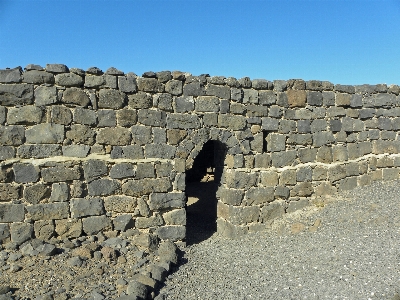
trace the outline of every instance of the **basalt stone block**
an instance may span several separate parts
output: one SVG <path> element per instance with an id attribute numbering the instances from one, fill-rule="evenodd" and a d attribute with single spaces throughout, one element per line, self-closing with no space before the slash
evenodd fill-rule
<path id="1" fill-rule="evenodd" d="M 69 196 L 69 191 L 67 183 L 63 182 L 61 183 L 53 183 L 52 185 L 52 189 L 50 199 L 51 202 L 64 202 L 68 200 Z"/>
<path id="2" fill-rule="evenodd" d="M 195 110 L 199 112 L 218 112 L 220 109 L 220 102 L 218 98 L 217 97 L 209 96 L 201 96 L 197 98 L 195 106 Z"/>
<path id="3" fill-rule="evenodd" d="M 69 125 L 72 121 L 72 113 L 70 109 L 66 107 L 62 106 L 51 106 L 51 122 L 54 123 L 64 125 Z"/>
<path id="4" fill-rule="evenodd" d="M 110 170 L 110 177 L 114 179 L 130 178 L 135 177 L 136 173 L 136 166 L 131 163 L 119 163 L 114 165 L 113 165 L 111 169 Z"/>
<path id="5" fill-rule="evenodd" d="M 33 84 L 19 84 L 15 85 L 7 84 L 2 84 L 0 87 L 0 105 L 8 106 L 11 105 L 15 106 L 18 105 L 27 105 L 33 103 Z"/>
<path id="6" fill-rule="evenodd" d="M 318 149 L 316 148 L 304 148 L 298 150 L 298 157 L 299 159 L 302 163 L 315 162 L 317 154 Z"/>
<path id="7" fill-rule="evenodd" d="M 177 241 L 182 240 L 185 238 L 186 234 L 186 228 L 185 226 L 175 225 L 167 225 L 169 226 L 164 226 L 157 228 L 156 233 L 158 237 L 162 240 L 169 240 L 174 242 Z"/>
<path id="8" fill-rule="evenodd" d="M 128 96 L 129 101 L 128 102 L 129 107 L 134 109 L 138 109 L 151 108 L 153 103 L 152 96 L 144 92 L 140 92 L 140 90 L 138 93 L 131 95 Z"/>
<path id="9" fill-rule="evenodd" d="M 194 109 L 194 100 L 193 96 L 183 96 L 179 97 L 176 97 L 174 103 L 173 102 L 174 112 L 179 113 L 192 112 Z"/>
<path id="10" fill-rule="evenodd" d="M 88 184 L 88 192 L 90 196 L 101 196 L 110 195 L 114 193 L 120 189 L 120 184 L 118 181 L 110 179 L 96 179 L 98 180 L 94 180 Z"/>
<path id="11" fill-rule="evenodd" d="M 112 224 L 111 219 L 104 215 L 101 216 L 93 216 L 85 218 L 82 219 L 83 231 L 88 235 L 94 235 L 100 232 L 112 230 Z"/>
<path id="12" fill-rule="evenodd" d="M 35 103 L 36 106 L 40 106 L 49 105 L 53 104 L 57 102 L 57 88 L 54 86 L 49 87 L 45 86 L 40 86 L 35 89 L 34 93 Z"/>
<path id="13" fill-rule="evenodd" d="M 290 196 L 293 197 L 299 196 L 300 197 L 305 197 L 310 196 L 313 194 L 314 190 L 311 182 L 301 182 L 294 186 L 290 193 Z"/>
<path id="14" fill-rule="evenodd" d="M 304 166 L 306 167 L 301 167 L 297 170 L 296 179 L 299 182 L 311 182 L 312 180 L 313 169 L 309 166 Z"/>
<path id="15" fill-rule="evenodd" d="M 75 143 L 80 143 L 89 145 L 93 145 L 95 141 L 95 131 L 93 130 L 88 126 L 86 125 L 75 124 L 71 125 L 71 129 L 68 131 L 66 131 L 66 137 L 71 140 Z"/>
<path id="16" fill-rule="evenodd" d="M 246 191 L 244 203 L 249 206 L 252 205 L 258 205 L 266 203 L 271 202 L 274 200 L 274 187 L 253 187 Z"/>
<path id="17" fill-rule="evenodd" d="M 105 76 L 100 74 L 98 76 L 96 75 L 86 75 L 85 78 L 85 87 L 90 88 L 98 88 L 105 85 L 106 83 Z"/>
<path id="18" fill-rule="evenodd" d="M 7 224 L 0 224 L 0 242 L 10 238 L 10 232 L 9 225 Z"/>
<path id="19" fill-rule="evenodd" d="M 217 197 L 224 203 L 231 205 L 240 205 L 242 202 L 244 195 L 244 191 L 242 190 L 234 189 L 220 188 L 217 193 Z"/>
<path id="20" fill-rule="evenodd" d="M 317 162 L 327 163 L 331 163 L 333 161 L 332 148 L 333 147 L 323 146 L 318 149 L 317 156 L 316 158 Z"/>
<path id="21" fill-rule="evenodd" d="M 0 146 L 0 160 L 5 160 L 16 157 L 15 156 L 15 152 L 16 154 L 15 148 L 11 146 Z"/>
<path id="22" fill-rule="evenodd" d="M 213 96 L 224 99 L 230 99 L 230 89 L 228 86 L 224 86 L 218 85 L 208 84 L 206 87 L 206 95 Z"/>
<path id="23" fill-rule="evenodd" d="M 55 76 L 55 82 L 56 84 L 61 86 L 70 87 L 74 86 L 78 87 L 83 85 L 83 78 L 80 76 L 76 74 L 72 73 L 66 73 L 62 74 L 59 74 Z"/>
<path id="24" fill-rule="evenodd" d="M 99 94 L 98 107 L 101 108 L 119 109 L 123 107 L 125 103 L 126 96 L 125 93 L 118 91 L 110 89 L 103 89 L 99 91 Z"/>
<path id="25" fill-rule="evenodd" d="M 162 210 L 170 208 L 181 208 L 185 206 L 186 198 L 184 193 L 159 193 L 155 192 L 155 193 L 150 194 L 150 198 L 148 203 L 151 210 Z"/>
<path id="26" fill-rule="evenodd" d="M 261 105 L 265 105 L 267 106 L 275 104 L 277 102 L 277 98 L 276 94 L 272 91 L 267 90 L 269 91 L 260 90 L 258 93 L 259 93 L 259 104 Z"/>
<path id="27" fill-rule="evenodd" d="M 229 129 L 232 130 L 243 130 L 246 126 L 246 118 L 242 116 L 229 115 L 221 114 L 223 115 L 218 115 L 218 124 L 220 127 L 224 127 Z"/>
<path id="28" fill-rule="evenodd" d="M 119 215 L 113 219 L 113 224 L 114 230 L 122 231 L 122 232 L 132 228 L 134 228 L 134 224 L 135 224 L 134 220 L 133 220 L 131 215 Z"/>
<path id="29" fill-rule="evenodd" d="M 297 151 L 293 150 L 291 150 L 287 151 L 275 152 L 271 153 L 272 162 L 272 166 L 276 167 L 291 166 L 294 162 L 296 159 L 297 155 Z"/>
<path id="30" fill-rule="evenodd" d="M 181 95 L 183 91 L 183 86 L 182 81 L 178 80 L 171 80 L 167 82 L 165 86 L 165 91 L 173 95 Z"/>
<path id="31" fill-rule="evenodd" d="M 161 127 L 165 127 L 166 123 L 166 113 L 162 111 L 158 111 L 146 109 L 140 109 L 138 112 L 138 122 L 144 125 L 151 126 Z"/>
<path id="32" fill-rule="evenodd" d="M 287 96 L 287 94 L 285 93 L 278 93 L 278 97 L 276 101 L 276 104 L 280 106 L 288 108 L 289 106 L 289 102 Z"/>
<path id="33" fill-rule="evenodd" d="M 258 91 L 253 89 L 243 89 L 243 97 L 242 102 L 245 103 L 251 103 L 258 104 L 259 100 Z"/>
<path id="34" fill-rule="evenodd" d="M 42 200 L 50 197 L 50 191 L 51 193 L 50 187 L 41 183 L 37 183 L 39 184 L 24 187 L 23 195 L 26 201 L 31 204 L 37 204 Z"/>
<path id="35" fill-rule="evenodd" d="M 200 128 L 200 120 L 198 116 L 197 115 L 181 114 L 175 113 L 171 113 L 167 115 L 167 120 L 166 118 L 167 124 L 167 128 L 172 129 L 196 129 Z"/>
<path id="36" fill-rule="evenodd" d="M 316 119 L 311 122 L 311 132 L 313 133 L 322 131 L 326 131 L 327 129 L 327 121 L 325 120 L 320 119 Z"/>
<path id="37" fill-rule="evenodd" d="M 62 148 L 63 156 L 72 157 L 78 157 L 82 158 L 87 156 L 89 152 L 90 148 L 90 146 L 86 145 L 70 145 L 66 146 L 62 146 Z"/>
<path id="38" fill-rule="evenodd" d="M 53 84 L 54 82 L 54 75 L 48 72 L 41 70 L 31 70 L 23 73 L 23 82 L 27 83 L 40 84 Z"/>
<path id="39" fill-rule="evenodd" d="M 243 98 L 243 90 L 240 88 L 231 88 L 231 98 L 234 102 L 235 101 L 241 102 Z"/>
<path id="40" fill-rule="evenodd" d="M 311 133 L 311 124 L 310 120 L 298 120 L 297 123 L 297 132 L 302 133 Z"/>
<path id="41" fill-rule="evenodd" d="M 80 179 L 81 175 L 81 171 L 79 167 L 77 166 L 73 167 L 61 166 L 54 166 L 56 167 L 51 167 L 42 169 L 41 172 L 42 178 L 44 182 L 61 182 Z"/>
<path id="42" fill-rule="evenodd" d="M 266 205 L 261 208 L 260 217 L 261 222 L 265 223 L 279 217 L 283 216 L 285 213 L 285 201 L 283 200 L 274 200 L 276 201 L 270 203 Z"/>
<path id="43" fill-rule="evenodd" d="M 347 176 L 345 167 L 341 165 L 336 165 L 328 168 L 328 178 L 330 182 L 335 182 L 346 177 Z"/>
<path id="44" fill-rule="evenodd" d="M 19 157 L 24 158 L 42 158 L 56 156 L 60 156 L 61 154 L 61 146 L 59 145 L 47 144 L 35 144 L 33 145 L 22 145 L 18 147 L 17 154 Z"/>
<path id="45" fill-rule="evenodd" d="M 162 217 L 157 213 L 150 217 L 139 217 L 135 219 L 135 227 L 141 229 L 149 228 L 152 227 L 156 227 L 164 224 Z"/>
<path id="46" fill-rule="evenodd" d="M 132 142 L 136 144 L 142 145 L 146 144 L 151 143 L 152 139 L 152 132 L 150 127 L 146 126 L 137 125 L 131 127 L 132 137 Z"/>
<path id="47" fill-rule="evenodd" d="M 25 135 L 25 131 L 23 126 L 19 126 L 17 125 L 15 126 L 0 126 L 0 145 L 4 146 L 11 145 L 9 146 L 14 146 L 21 145 L 24 141 Z"/>
<path id="48" fill-rule="evenodd" d="M 162 92 L 163 89 L 162 88 L 160 84 L 156 78 L 144 78 L 140 77 L 142 78 L 137 78 L 137 82 L 138 88 L 139 91 L 150 92 Z"/>
<path id="49" fill-rule="evenodd" d="M 46 71 L 53 73 L 68 73 L 69 71 L 68 67 L 66 65 L 62 64 L 46 64 Z"/>
<path id="50" fill-rule="evenodd" d="M 113 195 L 104 198 L 104 206 L 107 212 L 122 213 L 133 213 L 137 207 L 137 199 L 133 197 L 122 195 Z"/>
<path id="51" fill-rule="evenodd" d="M 0 222 L 5 223 L 17 222 L 21 222 L 24 220 L 25 214 L 24 209 L 24 205 L 22 204 L 10 204 L 6 203 L 8 204 L 0 204 Z"/>
<path id="52" fill-rule="evenodd" d="M 120 127 L 116 127 L 114 128 L 104 128 L 100 129 L 97 135 L 96 139 L 99 144 L 114 145 L 126 145 L 130 144 L 131 138 L 131 134 L 129 129 Z"/>
<path id="53" fill-rule="evenodd" d="M 360 175 L 360 165 L 358 163 L 354 162 L 349 162 L 349 163 L 345 165 L 346 170 L 346 174 L 348 177 L 351 176 L 356 176 Z"/>
<path id="54" fill-rule="evenodd" d="M 339 192 L 340 192 L 353 189 L 357 187 L 357 177 L 348 177 L 339 181 L 337 187 Z"/>
<path id="55" fill-rule="evenodd" d="M 10 226 L 11 241 L 17 244 L 18 245 L 20 245 L 26 241 L 30 240 L 33 236 L 33 228 L 32 224 L 26 223 L 11 223 Z"/>
<path id="56" fill-rule="evenodd" d="M 63 219 L 61 220 L 55 220 L 55 230 L 59 237 L 63 239 L 68 238 L 75 238 L 81 236 L 82 230 L 82 223 L 81 219 Z"/>
<path id="57" fill-rule="evenodd" d="M 104 161 L 100 160 L 93 160 L 91 159 L 83 163 L 84 178 L 89 182 L 93 180 L 94 179 L 101 177 L 103 175 L 107 174 L 108 170 L 107 164 Z"/>
<path id="58" fill-rule="evenodd" d="M 269 153 L 264 153 L 262 154 L 256 154 L 254 158 L 254 167 L 257 168 L 269 168 L 271 165 L 271 157 Z"/>
<path id="59" fill-rule="evenodd" d="M 327 168 L 323 166 L 318 166 L 317 164 L 313 170 L 313 180 L 327 180 Z"/>
<path id="60" fill-rule="evenodd" d="M 248 120 L 252 118 L 255 119 L 257 119 L 254 117 L 265 117 L 269 115 L 268 112 L 271 112 L 271 109 L 265 106 L 261 106 L 257 104 L 249 104 L 251 105 L 246 105 L 246 109 L 247 111 L 246 116 L 249 117 Z"/>
<path id="61" fill-rule="evenodd" d="M 247 189 L 253 186 L 255 186 L 258 178 L 258 174 L 254 173 L 249 173 L 237 171 L 233 171 L 226 174 L 226 183 L 227 187 L 231 188 L 240 189 Z"/>
<path id="62" fill-rule="evenodd" d="M 266 138 L 267 146 L 267 150 L 273 152 L 284 151 L 286 148 L 286 135 L 270 133 Z"/>
<path id="63" fill-rule="evenodd" d="M 255 79 L 253 80 L 252 81 L 252 87 L 257 90 L 269 90 L 273 88 L 273 83 L 270 81 L 263 79 Z"/>
<path id="64" fill-rule="evenodd" d="M 122 185 L 122 190 L 123 194 L 131 196 L 136 196 L 136 197 L 152 193 L 159 193 L 168 192 L 172 189 L 172 184 L 169 178 L 159 178 L 155 179 L 149 178 L 138 180 L 129 180 Z"/>
<path id="65" fill-rule="evenodd" d="M 34 229 L 35 237 L 44 241 L 47 241 L 54 236 L 55 232 L 55 228 L 53 220 L 44 220 L 42 221 L 36 221 L 34 224 Z"/>
<path id="66" fill-rule="evenodd" d="M 35 166 L 32 164 L 26 163 L 28 164 L 22 163 L 15 163 L 14 165 L 13 163 L 13 168 L 15 180 L 15 182 L 22 183 L 36 182 L 39 178 L 39 168 Z"/>
<path id="67" fill-rule="evenodd" d="M 116 126 L 116 114 L 114 110 L 102 109 L 104 110 L 98 110 L 97 113 L 98 118 L 98 122 L 97 126 L 100 127 L 112 127 Z"/>
<path id="68" fill-rule="evenodd" d="M 37 220 L 46 220 L 61 219 L 65 219 L 69 217 L 69 206 L 67 202 L 62 202 L 58 203 L 51 203 L 39 204 L 28 206 L 25 207 L 32 220 L 36 221 Z"/>
<path id="69" fill-rule="evenodd" d="M 200 82 L 190 82 L 192 83 L 185 84 L 183 87 L 183 95 L 186 96 L 196 96 L 194 97 L 205 95 L 205 90 L 203 86 L 202 86 Z"/>
<path id="70" fill-rule="evenodd" d="M 163 214 L 163 218 L 167 226 L 168 225 L 186 225 L 186 210 L 182 208 L 183 209 L 178 209 L 167 212 Z"/>
<path id="71" fill-rule="evenodd" d="M 244 207 L 240 206 L 232 206 L 224 204 L 225 203 L 218 202 L 217 209 L 217 215 L 223 218 L 229 222 L 234 225 L 243 225 L 254 222 L 258 220 L 260 214 L 260 210 L 258 206 L 248 206 Z"/>
<path id="72" fill-rule="evenodd" d="M 6 201 L 15 200 L 19 198 L 20 185 L 15 185 L 11 183 L 0 183 L 0 201 Z"/>
<path id="73" fill-rule="evenodd" d="M 172 106 L 173 99 L 171 94 L 165 93 L 161 93 L 153 95 L 153 102 L 154 106 L 159 107 L 157 108 L 166 111 L 173 111 Z"/>
<path id="74" fill-rule="evenodd" d="M 348 151 L 346 146 L 342 145 L 333 145 L 332 148 L 332 152 L 333 160 L 334 162 L 341 161 L 347 161 L 348 159 Z"/>
<path id="75" fill-rule="evenodd" d="M 120 91 L 122 92 L 129 93 L 133 93 L 137 91 L 137 86 L 136 77 L 132 75 L 127 74 L 126 76 L 118 76 L 118 86 Z"/>
<path id="76" fill-rule="evenodd" d="M 81 89 L 74 87 L 70 87 L 72 88 L 68 88 L 63 92 L 63 96 L 61 101 L 66 104 L 72 104 L 80 106 L 85 107 L 90 103 L 90 100 L 87 94 Z"/>
<path id="77" fill-rule="evenodd" d="M 149 144 L 145 145 L 145 157 L 148 158 L 172 159 L 174 156 L 176 151 L 176 147 L 170 145 L 160 144 Z"/>
<path id="78" fill-rule="evenodd" d="M 150 178 L 154 178 L 155 176 L 155 172 L 154 165 L 151 163 L 138 163 L 136 169 L 136 177 L 137 179 Z M 171 175 L 169 174 L 165 175 L 167 176 Z M 172 173 L 172 170 L 171 171 Z"/>
<path id="79" fill-rule="evenodd" d="M 386 154 L 384 153 L 392 154 L 399 153 L 400 151 L 400 141 L 379 140 L 378 140 L 374 140 L 372 143 L 372 153 L 375 154 Z"/>
<path id="80" fill-rule="evenodd" d="M 307 94 L 304 90 L 288 90 L 287 93 L 287 98 L 288 106 L 291 107 L 304 107 L 306 106 Z"/>
<path id="81" fill-rule="evenodd" d="M 292 185 L 296 184 L 297 180 L 297 173 L 295 169 L 286 169 L 281 172 L 279 179 L 279 184 L 282 185 Z"/>
<path id="82" fill-rule="evenodd" d="M 21 82 L 21 78 L 22 68 L 20 67 L 15 67 L 17 68 L 9 69 L 1 69 L 0 72 L 0 83 L 17 83 Z"/>
<path id="83" fill-rule="evenodd" d="M 279 176 L 278 172 L 274 171 L 262 171 L 264 172 L 260 172 L 260 183 L 264 186 L 274 186 L 278 185 Z"/>
<path id="84" fill-rule="evenodd" d="M 137 120 L 137 111 L 132 109 L 120 109 L 122 110 L 118 110 L 116 114 L 117 118 L 118 125 L 124 127 L 131 127 L 131 126 L 136 124 Z"/>
<path id="85" fill-rule="evenodd" d="M 82 107 L 77 107 L 74 111 L 73 117 L 74 115 L 74 121 L 77 123 L 88 125 L 96 125 L 97 121 L 96 113 L 94 110 L 81 108 Z"/>
<path id="86" fill-rule="evenodd" d="M 111 150 L 110 156 L 112 159 L 119 158 L 138 159 L 142 159 L 144 158 L 143 149 L 140 145 L 130 145 L 128 146 L 122 146 L 124 147 L 117 146 L 113 147 L 112 152 Z"/>
<path id="87" fill-rule="evenodd" d="M 336 96 L 335 103 L 336 101 L 336 106 L 342 107 L 343 106 L 350 106 L 351 102 L 352 95 L 344 93 L 337 93 Z"/>
<path id="88" fill-rule="evenodd" d="M 25 131 L 26 142 L 33 144 L 51 144 L 62 143 L 64 139 L 64 126 L 59 124 L 44 123 L 38 124 L 33 126 Z"/>
<path id="89" fill-rule="evenodd" d="M 290 189 L 288 187 L 284 186 L 276 186 L 275 191 L 275 195 L 274 193 L 275 199 L 288 199 L 290 195 Z"/>
<path id="90" fill-rule="evenodd" d="M 101 215 L 104 214 L 103 200 L 100 198 L 91 198 L 87 199 L 81 198 L 74 198 L 70 200 L 70 205 L 71 217 L 74 218 L 78 218 L 82 217 L 87 216 Z"/>
<path id="91" fill-rule="evenodd" d="M 332 132 L 326 131 L 320 131 L 322 132 L 317 132 L 313 134 L 313 146 L 316 147 L 320 147 L 327 144 L 331 144 L 331 143 L 335 142 L 335 138 Z"/>
<path id="92" fill-rule="evenodd" d="M 287 139 L 286 143 L 290 145 L 311 145 L 312 143 L 312 134 L 289 134 Z"/>
<path id="93" fill-rule="evenodd" d="M 263 130 L 272 131 L 277 131 L 279 127 L 279 120 L 274 118 L 267 117 L 263 117 L 262 120 L 262 128 Z"/>

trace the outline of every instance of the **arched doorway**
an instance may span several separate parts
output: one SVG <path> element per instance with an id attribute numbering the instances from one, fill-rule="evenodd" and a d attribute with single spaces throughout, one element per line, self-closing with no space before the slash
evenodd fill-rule
<path id="1" fill-rule="evenodd" d="M 204 144 L 202 149 L 195 158 L 192 168 L 186 171 L 186 188 L 187 204 L 186 211 L 187 215 L 186 234 L 186 241 L 188 245 L 195 244 L 207 239 L 217 231 L 217 198 L 216 194 L 219 186 L 223 171 L 226 148 L 224 144 L 218 141 L 210 140 Z"/>

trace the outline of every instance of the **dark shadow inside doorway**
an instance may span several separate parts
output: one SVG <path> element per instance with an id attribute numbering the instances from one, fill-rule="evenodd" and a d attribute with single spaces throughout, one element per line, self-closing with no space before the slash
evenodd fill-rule
<path id="1" fill-rule="evenodd" d="M 186 172 L 186 195 L 188 200 L 186 209 L 187 215 L 186 241 L 188 245 L 197 244 L 209 238 L 216 232 L 217 228 L 216 219 L 217 221 L 217 200 L 216 195 L 223 169 L 223 165 L 225 154 L 225 148 L 223 144 L 217 141 L 211 140 L 204 144 L 202 149 L 194 160 L 193 167 Z"/>

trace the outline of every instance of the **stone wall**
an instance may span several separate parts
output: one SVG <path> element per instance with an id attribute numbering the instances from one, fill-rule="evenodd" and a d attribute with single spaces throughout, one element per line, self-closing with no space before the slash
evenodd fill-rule
<path id="1" fill-rule="evenodd" d="M 185 174 L 206 142 L 210 140 L 219 141 L 220 149 L 225 149 L 221 185 L 218 191 L 218 230 L 229 237 L 264 229 L 273 219 L 308 205 L 311 199 L 369 184 L 373 181 L 399 179 L 400 141 L 397 132 L 400 128 L 400 87 L 382 84 L 353 86 L 334 84 L 325 81 L 281 80 L 270 81 L 259 79 L 198 76 L 180 72 L 146 72 L 141 77 L 111 68 L 104 73 L 96 67 L 86 71 L 50 63 L 46 68 L 29 64 L 24 71 L 20 68 L 0 70 L 0 241 L 20 244 L 29 239 L 72 238 L 102 232 L 109 236 L 136 236 L 146 246 L 156 239 L 177 241 L 185 241 Z"/>

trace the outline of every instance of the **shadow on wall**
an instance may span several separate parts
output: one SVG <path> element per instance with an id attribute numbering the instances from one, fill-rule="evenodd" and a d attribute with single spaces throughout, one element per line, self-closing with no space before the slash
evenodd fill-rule
<path id="1" fill-rule="evenodd" d="M 186 187 L 187 205 L 186 210 L 187 214 L 186 237 L 186 241 L 187 245 L 197 244 L 211 237 L 217 230 L 217 202 L 216 193 L 218 189 L 223 168 L 223 163 L 225 155 L 225 147 L 221 142 L 215 141 L 207 141 L 195 159 L 193 165 L 192 169 L 187 170 L 186 175 Z"/>

